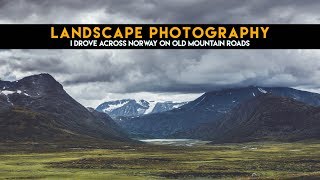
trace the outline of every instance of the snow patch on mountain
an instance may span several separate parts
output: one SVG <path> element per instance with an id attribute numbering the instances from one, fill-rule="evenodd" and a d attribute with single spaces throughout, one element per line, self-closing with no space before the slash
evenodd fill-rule
<path id="1" fill-rule="evenodd" d="M 266 94 L 267 92 L 267 91 L 261 88 L 258 88 L 258 90 L 262 93 Z"/>
<path id="2" fill-rule="evenodd" d="M 17 92 L 15 91 L 3 90 L 5 91 L 1 91 L 1 93 L 7 96 L 13 94 Z"/>
<path id="3" fill-rule="evenodd" d="M 139 108 L 137 110 L 139 114 L 143 114 L 145 111 L 145 109 Z"/>
<path id="4" fill-rule="evenodd" d="M 7 90 L 2 90 L 4 91 L 0 91 L 0 94 L 3 94 L 7 96 L 13 94 L 21 94 L 27 96 L 31 96 L 29 94 L 25 93 L 20 90 L 13 91 Z"/>
<path id="5" fill-rule="evenodd" d="M 147 108 L 146 111 L 145 110 L 144 114 L 148 114 L 152 112 L 157 103 L 158 102 L 152 101 L 150 101 L 149 104 L 148 110 Z"/>
<path id="6" fill-rule="evenodd" d="M 106 112 L 112 111 L 121 107 L 122 107 L 128 103 L 130 101 L 124 101 L 126 102 L 122 102 L 118 104 L 110 104 L 109 107 L 108 107 L 105 109 L 103 110 Z"/>
<path id="7" fill-rule="evenodd" d="M 177 104 L 172 107 L 175 109 L 180 108 L 182 106 L 186 104 L 187 103 L 179 103 L 181 104 Z"/>

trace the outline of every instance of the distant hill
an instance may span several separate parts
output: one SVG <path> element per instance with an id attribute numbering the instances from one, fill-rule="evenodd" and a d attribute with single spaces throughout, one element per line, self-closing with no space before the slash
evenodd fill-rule
<path id="1" fill-rule="evenodd" d="M 285 87 L 278 87 L 270 88 L 250 86 L 250 87 L 227 89 L 209 92 L 206 93 L 200 97 L 193 101 L 176 109 L 166 112 L 151 114 L 134 118 L 122 118 L 120 125 L 130 133 L 134 137 L 146 137 L 161 138 L 172 137 L 173 134 L 190 130 L 203 124 L 210 123 L 222 118 L 228 114 L 232 109 L 247 101 L 258 97 L 259 96 L 268 94 L 275 96 L 291 98 L 309 105 L 318 106 L 320 105 L 320 95 L 315 93 L 307 92 Z"/>
<path id="2" fill-rule="evenodd" d="M 253 141 L 290 141 L 310 139 L 320 139 L 320 108 L 308 105 L 289 98 L 277 97 L 269 95 L 265 95 L 250 100 L 238 106 L 225 117 L 215 122 L 206 124 L 192 130 L 176 135 L 177 136 L 181 136 L 189 138 L 196 138 L 210 140 L 214 143 L 233 143 Z"/>
<path id="3" fill-rule="evenodd" d="M 94 111 L 90 111 L 77 102 L 66 93 L 61 85 L 53 77 L 48 74 L 42 74 L 27 77 L 15 82 L 0 81 L 0 138 L 1 142 L 7 142 L 33 141 L 46 142 L 63 141 L 97 140 L 130 141 L 128 137 L 108 115 Z"/>

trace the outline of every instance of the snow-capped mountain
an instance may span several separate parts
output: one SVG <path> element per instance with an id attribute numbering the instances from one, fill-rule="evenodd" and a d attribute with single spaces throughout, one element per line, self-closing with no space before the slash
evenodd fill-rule
<path id="1" fill-rule="evenodd" d="M 103 103 L 96 108 L 97 111 L 106 113 L 112 117 L 135 117 L 147 114 L 156 113 L 167 111 L 177 108 L 187 103 L 183 102 L 184 103 L 177 103 L 169 101 L 163 102 L 152 101 L 140 100 L 128 99 L 124 99 L 122 100 L 111 101 L 105 102 Z"/>

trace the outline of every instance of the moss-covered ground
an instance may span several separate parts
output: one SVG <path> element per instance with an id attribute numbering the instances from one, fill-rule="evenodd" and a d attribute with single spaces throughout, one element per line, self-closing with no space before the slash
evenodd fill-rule
<path id="1" fill-rule="evenodd" d="M 212 179 L 216 178 L 221 179 L 248 179 L 252 178 L 263 179 L 285 179 L 320 178 L 320 141 L 311 141 L 305 142 L 283 143 L 275 142 L 211 145 L 205 145 L 194 147 L 184 147 L 140 145 L 119 145 L 118 147 L 98 149 L 94 148 L 87 148 L 83 149 L 73 148 L 43 151 L 22 150 L 16 151 L 2 151 L 0 154 L 0 178 L 7 179 L 120 179 L 191 179 Z"/>

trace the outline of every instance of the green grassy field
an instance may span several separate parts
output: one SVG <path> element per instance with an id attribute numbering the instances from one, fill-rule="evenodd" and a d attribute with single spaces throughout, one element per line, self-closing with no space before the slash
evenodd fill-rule
<path id="1" fill-rule="evenodd" d="M 320 178 L 320 142 L 315 141 L 311 142 L 281 143 L 253 143 L 218 145 L 205 145 L 197 147 L 148 146 L 148 145 L 125 146 L 109 149 L 60 149 L 55 152 L 51 151 L 33 152 L 28 151 L 2 152 L 0 156 L 0 177 L 6 179 L 59 179 L 63 178 L 76 179 L 164 179 L 192 179 L 196 178 L 205 179 L 217 178 L 222 179 L 242 179 L 257 178 L 284 179 L 288 178 L 292 179 L 308 178 Z"/>

